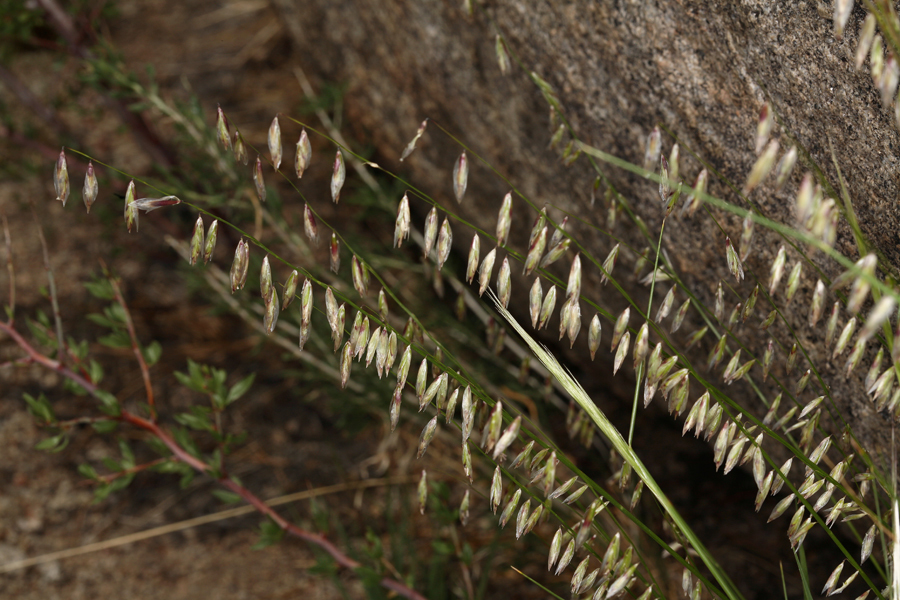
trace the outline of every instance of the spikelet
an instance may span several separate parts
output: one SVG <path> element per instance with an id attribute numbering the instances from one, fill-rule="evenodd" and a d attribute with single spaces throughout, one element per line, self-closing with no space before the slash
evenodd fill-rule
<path id="1" fill-rule="evenodd" d="M 521 496 L 522 490 L 518 487 L 502 512 L 499 521 L 500 527 L 504 528 L 512 515 L 515 511 Z"/>
<path id="2" fill-rule="evenodd" d="M 808 321 L 810 327 L 814 327 L 822 315 L 824 309 L 825 293 L 825 286 L 821 280 L 817 280 L 811 303 Z"/>
<path id="3" fill-rule="evenodd" d="M 281 130 L 277 114 L 271 124 L 268 131 L 267 141 L 268 147 L 273 165 L 276 171 L 279 170 L 282 160 L 282 149 Z"/>
<path id="4" fill-rule="evenodd" d="M 729 270 L 738 282 L 744 279 L 744 275 L 741 260 L 734 248 L 730 239 L 730 237 L 726 237 L 726 257 Z"/>
<path id="5" fill-rule="evenodd" d="M 879 300 L 870 313 L 860 334 L 860 338 L 868 340 L 875 334 L 890 317 L 894 310 L 896 305 L 896 301 L 892 295 L 885 295 Z"/>
<path id="6" fill-rule="evenodd" d="M 638 366 L 643 363 L 649 351 L 649 338 L 648 324 L 645 322 L 638 331 L 635 341 L 633 359 L 634 357 L 634 367 L 637 371 Z"/>
<path id="7" fill-rule="evenodd" d="M 83 186 L 83 199 L 87 212 L 90 213 L 91 206 L 93 205 L 97 198 L 99 190 L 98 183 L 92 161 L 89 161 Z"/>
<path id="8" fill-rule="evenodd" d="M 504 257 L 503 261 L 499 270 L 497 280 L 497 295 L 500 302 L 504 309 L 507 308 L 511 293 L 511 275 L 508 257 Z"/>
<path id="9" fill-rule="evenodd" d="M 784 246 L 782 245 L 779 249 L 774 260 L 770 271 L 770 275 L 768 291 L 770 296 L 774 296 L 783 275 L 786 258 L 786 251 Z"/>
<path id="10" fill-rule="evenodd" d="M 296 150 L 294 166 L 296 175 L 298 179 L 302 178 L 305 171 L 309 168 L 312 155 L 311 145 L 305 128 L 303 128 L 296 145 Z"/>
<path id="11" fill-rule="evenodd" d="M 771 338 L 768 342 L 762 361 L 763 375 L 763 382 L 765 382 L 768 376 L 774 356 L 774 342 Z"/>
<path id="12" fill-rule="evenodd" d="M 232 293 L 243 288 L 248 273 L 249 263 L 249 244 L 245 243 L 242 237 L 236 248 L 233 263 L 231 269 L 230 278 Z"/>
<path id="13" fill-rule="evenodd" d="M 600 344 L 601 328 L 601 321 L 600 323 L 599 315 L 595 314 L 590 323 L 588 334 L 588 344 L 591 355 L 591 360 L 593 361 Z"/>
<path id="14" fill-rule="evenodd" d="M 686 216 L 691 217 L 697 210 L 703 202 L 702 196 L 706 193 L 706 189 L 708 180 L 708 172 L 705 168 L 700 171 L 684 204 L 680 214 L 682 217 Z"/>
<path id="15" fill-rule="evenodd" d="M 548 229 L 545 225 L 532 242 L 529 248 L 524 264 L 523 274 L 527 277 L 538 267 L 542 256 L 546 248 Z"/>
<path id="16" fill-rule="evenodd" d="M 124 218 L 128 232 L 131 233 L 133 227 L 137 232 L 139 224 L 139 214 L 135 204 L 135 187 L 134 182 L 132 179 L 128 185 L 126 190 L 124 212 Z"/>
<path id="17" fill-rule="evenodd" d="M 208 231 L 207 231 L 203 254 L 204 264 L 208 263 L 212 256 L 216 245 L 217 239 L 218 220 L 214 220 L 209 227 Z"/>
<path id="18" fill-rule="evenodd" d="M 404 240 L 409 237 L 410 227 L 410 213 L 408 196 L 405 192 L 398 206 L 393 240 L 395 249 L 401 247 Z"/>
<path id="19" fill-rule="evenodd" d="M 480 238 L 476 232 L 473 236 L 473 238 L 468 256 L 466 274 L 466 282 L 470 284 L 472 281 L 477 270 L 480 256 Z"/>
<path id="20" fill-rule="evenodd" d="M 536 277 L 529 293 L 529 312 L 531 319 L 533 328 L 537 328 L 538 319 L 540 315 L 541 303 L 543 292 L 540 277 Z"/>
<path id="21" fill-rule="evenodd" d="M 605 285 L 612 273 L 619 253 L 619 244 L 616 244 L 610 252 L 603 264 L 602 267 L 603 274 L 601 280 L 601 285 Z"/>
<path id="22" fill-rule="evenodd" d="M 305 278 L 301 291 L 301 321 L 299 337 L 299 349 L 302 350 L 309 337 L 313 304 L 311 284 L 309 280 Z"/>
<path id="23" fill-rule="evenodd" d="M 802 273 L 802 263 L 798 261 L 792 269 L 788 277 L 786 293 L 786 306 L 789 305 L 798 290 Z"/>
<path id="24" fill-rule="evenodd" d="M 752 218 L 752 213 L 748 213 L 742 223 L 742 232 L 739 245 L 739 256 L 741 261 L 744 262 L 748 258 L 752 242 L 754 231 L 754 222 Z"/>
<path id="25" fill-rule="evenodd" d="M 341 190 L 345 181 L 346 175 L 346 170 L 344 158 L 341 149 L 338 149 L 336 153 L 333 165 L 333 170 L 330 187 L 332 199 L 335 204 L 339 202 Z"/>
<path id="26" fill-rule="evenodd" d="M 761 108 L 758 120 L 755 144 L 755 151 L 758 156 L 768 140 L 774 124 L 774 115 L 767 101 Z"/>
<path id="27" fill-rule="evenodd" d="M 452 245 L 452 231 L 448 219 L 445 217 L 440 229 L 437 242 L 437 267 L 440 271 L 449 256 Z"/>
<path id="28" fill-rule="evenodd" d="M 659 127 L 654 127 L 647 139 L 643 166 L 644 170 L 649 170 L 655 166 L 660 160 L 661 142 L 661 135 Z"/>
<path id="29" fill-rule="evenodd" d="M 582 280 L 582 273 L 580 255 L 577 253 L 573 259 L 569 274 L 566 293 L 566 298 L 571 299 L 573 298 L 578 299 L 580 295 Z"/>
<path id="30" fill-rule="evenodd" d="M 340 245 L 336 233 L 333 232 L 330 244 L 330 269 L 335 273 L 337 273 L 340 267 L 341 262 L 340 255 Z"/>
<path id="31" fill-rule="evenodd" d="M 242 136 L 239 131 L 235 131 L 233 138 L 234 156 L 236 162 L 240 162 L 246 166 L 249 161 L 249 155 Z"/>
<path id="32" fill-rule="evenodd" d="M 615 350 L 627 328 L 630 317 L 630 307 L 623 310 L 620 314 L 614 326 L 613 334 L 611 342 L 611 351 Z"/>
<path id="33" fill-rule="evenodd" d="M 403 151 L 400 158 L 401 162 L 405 160 L 415 149 L 418 141 L 424 133 L 429 119 L 425 118 L 420 125 L 414 137 L 407 145 Z"/>
<path id="34" fill-rule="evenodd" d="M 856 317 L 852 317 L 847 323 L 839 336 L 832 355 L 832 359 L 837 358 L 846 348 L 856 329 L 857 323 Z"/>
<path id="35" fill-rule="evenodd" d="M 855 67 L 857 71 L 861 68 L 866 56 L 868 55 L 875 35 L 876 27 L 876 18 L 872 13 L 868 13 L 860 31 L 855 58 Z"/>
<path id="36" fill-rule="evenodd" d="M 791 174 L 798 158 L 798 154 L 796 146 L 792 146 L 781 158 L 775 168 L 777 174 L 775 187 L 776 191 L 780 191 L 784 186 Z"/>
<path id="37" fill-rule="evenodd" d="M 231 151 L 231 143 L 228 120 L 219 104 L 217 110 L 217 119 L 216 128 L 217 138 L 225 151 Z"/>
<path id="38" fill-rule="evenodd" d="M 743 188 L 743 194 L 747 195 L 763 181 L 772 169 L 775 163 L 775 159 L 779 150 L 779 144 L 778 140 L 771 140 L 753 166 L 746 182 Z"/>
<path id="39" fill-rule="evenodd" d="M 253 180 L 257 195 L 260 201 L 265 202 L 267 195 L 262 167 L 262 163 L 260 158 L 258 155 L 253 172 Z"/>
<path id="40" fill-rule="evenodd" d="M 469 169 L 467 157 L 465 151 L 464 151 L 454 164 L 453 175 L 453 184 L 454 194 L 457 202 L 461 203 L 466 190 Z"/>
<path id="41" fill-rule="evenodd" d="M 419 483 L 417 487 L 417 495 L 419 503 L 420 514 L 424 514 L 426 506 L 428 490 L 427 477 L 427 472 L 423 469 Z"/>
<path id="42" fill-rule="evenodd" d="M 615 375 L 621 366 L 628 352 L 630 341 L 630 332 L 625 331 L 620 340 L 614 359 L 613 374 Z"/>
<path id="43" fill-rule="evenodd" d="M 494 248 L 484 258 L 479 269 L 479 296 L 483 295 L 488 286 L 493 267 L 496 257 L 496 248 Z"/>
<path id="44" fill-rule="evenodd" d="M 307 237 L 314 246 L 318 246 L 318 230 L 316 220 L 313 212 L 308 203 L 305 204 L 303 221 L 304 227 L 304 231 Z"/>
<path id="45" fill-rule="evenodd" d="M 198 215 L 194 228 L 190 244 L 190 253 L 189 262 L 192 266 L 195 265 L 200 257 L 204 244 L 204 224 L 202 219 L 202 215 Z"/>
<path id="46" fill-rule="evenodd" d="M 674 302 L 674 297 L 675 285 L 669 289 L 669 290 L 659 308 L 655 320 L 658 323 L 665 319 L 668 315 Z"/>
<path id="47" fill-rule="evenodd" d="M 541 329 L 547 324 L 556 304 L 556 286 L 552 284 L 550 288 L 547 292 L 544 298 L 539 315 L 538 324 L 537 329 Z"/>
<path id="48" fill-rule="evenodd" d="M 60 201 L 64 207 L 68 199 L 70 192 L 69 178 L 67 170 L 67 162 L 64 149 L 62 149 L 57 160 L 54 176 L 54 186 L 56 194 L 56 200 Z"/>

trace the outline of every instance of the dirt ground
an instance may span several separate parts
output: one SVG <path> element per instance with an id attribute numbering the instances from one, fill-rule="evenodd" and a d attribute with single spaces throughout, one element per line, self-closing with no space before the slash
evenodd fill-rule
<path id="1" fill-rule="evenodd" d="M 231 314 L 221 312 L 209 294 L 184 283 L 183 262 L 163 240 L 167 234 L 186 237 L 190 224 L 155 214 L 142 218 L 140 235 L 125 233 L 115 209 L 86 216 L 80 206 L 80 182 L 66 210 L 52 201 L 51 171 L 60 133 L 41 123 L 2 85 L 0 99 L 13 123 L 34 123 L 26 141 L 7 137 L 0 145 L 4 176 L 0 181 L 0 207 L 10 221 L 15 261 L 20 332 L 25 316 L 50 307 L 40 291 L 46 280 L 30 202 L 34 202 L 47 237 L 68 336 L 97 336 L 84 316 L 98 309 L 81 284 L 97 274 L 101 258 L 120 276 L 140 334 L 161 342 L 164 358 L 153 370 L 162 407 L 175 410 L 188 401 L 170 373 L 184 368 L 187 358 L 228 368 L 231 381 L 256 372 L 254 391 L 235 408 L 234 423 L 250 433 L 250 442 L 231 457 L 237 475 L 264 499 L 346 482 L 348 489 L 289 507 L 284 512 L 312 530 L 328 522 L 330 536 L 345 548 L 364 549 L 369 528 L 387 544 L 407 544 L 396 555 L 419 561 L 420 588 L 461 591 L 468 576 L 479 581 L 481 562 L 469 574 L 461 563 L 438 564 L 432 541 L 457 535 L 483 558 L 493 551 L 487 597 L 545 597 L 542 591 L 508 569 L 510 563 L 545 582 L 546 543 L 554 529 L 539 530 L 541 542 L 517 548 L 508 530 L 495 538 L 491 516 L 483 510 L 466 530 L 420 518 L 414 504 L 416 478 L 423 465 L 413 461 L 419 429 L 401 427 L 390 436 L 385 424 L 334 409 L 321 394 L 303 394 L 282 353 Z M 129 489 L 92 505 L 92 490 L 77 473 L 79 463 L 116 455 L 115 439 L 79 429 L 68 448 L 56 455 L 32 450 L 43 435 L 25 410 L 21 394 L 45 392 L 60 415 L 76 416 L 88 401 L 60 391 L 58 378 L 38 367 L 0 366 L 0 564 L 112 539 L 229 508 L 211 496 L 211 483 L 201 478 L 181 490 L 171 476 L 141 473 Z M 364 597 L 360 580 L 346 573 L 318 575 L 318 556 L 309 546 L 292 539 L 262 550 L 252 550 L 260 518 L 249 514 L 0 575 L 0 598 L 35 599 L 130 598 L 178 600 L 206 596 L 225 599 Z M 187 85 L 211 119 L 217 102 L 230 107 L 230 119 L 261 142 L 274 112 L 296 110 L 302 97 L 291 68 L 305 58 L 294 56 L 276 13 L 264 0 L 180 3 L 169 0 L 131 0 L 117 3 L 108 30 L 128 66 L 138 72 L 151 63 L 164 95 L 185 98 Z M 780 580 L 779 561 L 791 566 L 792 555 L 783 551 L 785 526 L 762 527 L 765 517 L 751 513 L 755 487 L 746 472 L 723 477 L 714 473 L 709 448 L 683 440 L 668 416 L 658 416 L 655 428 L 638 431 L 637 444 L 661 481 L 749 598 L 771 597 Z M 117 116 L 92 92 L 66 99 L 77 86 L 78 63 L 46 49 L 22 47 L 7 66 L 64 121 L 74 142 L 99 156 L 114 157 L 116 166 L 133 173 L 149 173 L 152 161 L 144 147 L 124 130 Z M 129 354 L 91 345 L 108 371 L 105 385 L 132 399 L 141 396 L 141 375 Z M 460 502 L 459 463 L 439 438 L 423 463 L 436 478 L 451 483 L 450 504 Z M 613 399 L 628 396 L 627 381 L 588 390 Z M 355 482 L 387 476 L 405 478 L 406 483 L 354 488 Z M 18 358 L 16 346 L 0 339 L 0 363 Z M 71 161 L 72 181 L 81 182 L 84 164 Z M 627 405 L 609 413 L 619 423 L 627 422 Z M 824 559 L 810 568 L 827 574 L 835 564 Z M 395 522 L 409 520 L 405 535 L 392 533 Z M 0 276 L 0 297 L 7 295 L 8 277 Z M 581 462 L 588 469 L 594 457 L 583 455 Z M 161 120 L 162 139 L 172 126 Z"/>

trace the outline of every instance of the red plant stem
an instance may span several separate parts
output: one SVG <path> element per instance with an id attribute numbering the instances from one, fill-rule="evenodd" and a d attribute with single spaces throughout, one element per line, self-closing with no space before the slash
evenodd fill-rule
<path id="1" fill-rule="evenodd" d="M 113 289 L 116 300 L 123 309 L 126 327 L 128 331 L 132 346 L 133 351 L 140 367 L 145 388 L 152 421 L 157 419 L 157 415 L 152 384 L 150 379 L 149 370 L 139 345 L 131 316 L 119 286 L 114 277 L 108 275 L 108 279 Z M 104 272 L 106 268 L 104 264 Z"/>
<path id="2" fill-rule="evenodd" d="M 287 533 L 318 546 L 329 554 L 340 565 L 350 569 L 360 568 L 361 564 L 345 554 L 322 535 L 305 530 L 291 523 L 249 490 L 229 479 L 218 478 L 218 483 L 237 494 L 244 500 L 262 514 L 270 518 Z M 136 415 L 123 409 L 117 419 L 149 432 L 165 444 L 176 459 L 188 465 L 200 473 L 208 474 L 212 471 L 209 465 L 185 450 L 165 431 L 155 422 Z M 97 396 L 98 388 L 83 377 L 59 362 L 44 355 L 31 346 L 10 324 L 0 322 L 0 331 L 5 332 L 25 351 L 29 359 L 67 378 L 82 387 L 93 396 Z M 409 600 L 427 600 L 424 596 L 399 581 L 385 577 L 380 582 L 381 586 Z"/>

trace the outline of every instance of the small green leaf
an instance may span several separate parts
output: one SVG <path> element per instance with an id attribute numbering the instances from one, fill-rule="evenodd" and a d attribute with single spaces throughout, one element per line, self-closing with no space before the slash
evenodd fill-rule
<path id="1" fill-rule="evenodd" d="M 38 419 L 46 423 L 52 423 L 56 421 L 56 419 L 49 402 L 46 397 L 42 394 L 36 399 L 27 393 L 22 395 L 28 405 L 28 409 L 31 414 Z"/>
<path id="2" fill-rule="evenodd" d="M 96 313 L 88 314 L 86 318 L 90 321 L 98 325 L 109 328 L 115 328 L 116 324 L 109 320 L 106 316 Z"/>
<path id="3" fill-rule="evenodd" d="M 114 395 L 108 392 L 101 390 L 97 390 L 94 394 L 101 402 L 100 410 L 106 414 L 112 416 L 120 416 L 121 410 L 118 401 Z"/>
<path id="4" fill-rule="evenodd" d="M 112 432 L 118 427 L 118 422 L 114 420 L 100 420 L 92 423 L 92 427 L 93 427 L 95 431 L 101 434 L 107 434 Z"/>
<path id="5" fill-rule="evenodd" d="M 126 348 L 131 347 L 131 340 L 128 335 L 124 330 L 116 330 L 111 333 L 98 339 L 99 343 L 105 346 L 113 348 Z"/>
<path id="6" fill-rule="evenodd" d="M 58 452 L 65 448 L 68 443 L 68 437 L 64 434 L 60 434 L 43 440 L 34 446 L 36 450 L 46 450 L 52 452 Z"/>
<path id="7" fill-rule="evenodd" d="M 99 299 L 106 300 L 112 300 L 115 296 L 112 286 L 107 279 L 96 278 L 93 282 L 88 282 L 83 284 L 90 294 Z"/>
<path id="8" fill-rule="evenodd" d="M 195 410 L 201 407 L 194 407 L 194 410 L 190 413 L 180 413 L 175 415 L 175 420 L 179 423 L 194 430 L 203 431 L 213 431 L 214 429 L 210 416 L 207 414 L 200 414 L 200 411 Z"/>
<path id="9" fill-rule="evenodd" d="M 85 463 L 78 465 L 78 472 L 84 477 L 93 480 L 99 479 L 98 475 L 94 468 L 90 464 Z"/>
<path id="10" fill-rule="evenodd" d="M 136 464 L 135 456 L 132 450 L 125 441 L 124 439 L 119 439 L 119 448 L 123 458 L 122 464 L 125 469 L 133 468 Z"/>
<path id="11" fill-rule="evenodd" d="M 108 470 L 112 472 L 118 472 L 123 470 L 123 466 L 116 460 L 112 458 L 107 457 L 100 460 Z"/>
<path id="12" fill-rule="evenodd" d="M 161 356 L 162 352 L 161 345 L 157 341 L 153 341 L 143 349 L 143 356 L 149 367 L 156 364 Z"/>
<path id="13" fill-rule="evenodd" d="M 265 548 L 274 544 L 281 540 L 284 535 L 284 530 L 272 521 L 268 520 L 262 523 L 259 528 L 260 534 L 260 539 L 256 544 L 252 546 L 252 549 L 257 550 Z"/>
<path id="14" fill-rule="evenodd" d="M 244 395 L 251 387 L 255 378 L 255 373 L 248 376 L 230 388 L 226 401 L 226 405 L 229 405 Z"/>
<path id="15" fill-rule="evenodd" d="M 92 359 L 90 362 L 89 367 L 88 374 L 89 372 L 90 381 L 96 385 L 103 379 L 104 373 L 102 366 L 96 361 Z"/>
<path id="16" fill-rule="evenodd" d="M 234 504 L 242 501 L 241 496 L 233 492 L 226 490 L 213 490 L 212 493 L 217 499 L 226 504 Z"/>

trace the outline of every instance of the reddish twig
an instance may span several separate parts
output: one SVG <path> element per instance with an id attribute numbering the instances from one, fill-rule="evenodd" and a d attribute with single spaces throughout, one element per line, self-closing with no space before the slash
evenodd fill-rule
<path id="1" fill-rule="evenodd" d="M 100 475 L 99 480 L 107 484 L 121 477 L 137 473 L 166 462 L 167 458 L 162 457 L 149 462 L 136 465 L 130 468 L 105 475 Z"/>
<path id="2" fill-rule="evenodd" d="M 218 478 L 219 484 L 237 494 L 246 502 L 258 511 L 272 520 L 287 533 L 320 547 L 332 557 L 340 566 L 355 570 L 362 565 L 344 553 L 322 535 L 305 530 L 289 522 L 274 509 L 246 488 L 231 480 Z M 191 454 L 177 443 L 172 437 L 155 422 L 122 409 L 117 419 L 147 431 L 162 442 L 172 453 L 174 458 L 188 465 L 200 473 L 208 474 L 212 472 L 210 465 Z M 0 322 L 0 331 L 7 333 L 28 356 L 33 361 L 67 378 L 85 389 L 89 394 L 100 399 L 99 388 L 58 361 L 45 356 L 28 343 L 10 324 Z M 385 577 L 380 582 L 381 586 L 409 600 L 427 600 L 424 596 L 399 581 Z"/>
<path id="3" fill-rule="evenodd" d="M 103 268 L 112 287 L 117 301 L 123 310 L 126 328 L 129 334 L 133 350 L 141 371 L 144 384 L 146 390 L 147 400 L 152 421 L 155 421 L 157 417 L 153 388 L 150 378 L 149 369 L 139 345 L 131 316 L 119 286 L 114 277 L 109 274 L 104 263 Z"/>

